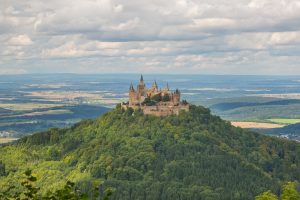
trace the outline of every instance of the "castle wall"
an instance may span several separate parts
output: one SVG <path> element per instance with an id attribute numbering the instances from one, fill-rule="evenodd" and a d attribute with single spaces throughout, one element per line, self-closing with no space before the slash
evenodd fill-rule
<path id="1" fill-rule="evenodd" d="M 143 110 L 144 114 L 159 116 L 179 115 L 179 114 L 181 110 L 188 111 L 189 111 L 189 105 L 180 105 L 176 106 L 162 105 L 158 105 L 154 106 L 144 106 L 140 108 Z"/>

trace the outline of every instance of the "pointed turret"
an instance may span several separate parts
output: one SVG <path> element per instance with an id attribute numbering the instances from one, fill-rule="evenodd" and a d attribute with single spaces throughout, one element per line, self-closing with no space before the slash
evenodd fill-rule
<path id="1" fill-rule="evenodd" d="M 134 88 L 132 82 L 129 89 L 129 91 L 134 91 Z"/>
<path id="2" fill-rule="evenodd" d="M 143 75 L 141 75 L 140 80 L 140 81 L 137 87 L 137 92 L 136 90 L 137 94 L 137 98 L 140 102 L 141 103 L 144 101 L 146 94 L 147 89 L 146 88 L 143 77 Z"/>
<path id="3" fill-rule="evenodd" d="M 140 82 L 139 80 L 139 85 L 145 87 L 144 78 L 143 80 L 143 75 L 141 73 Z"/>
<path id="4" fill-rule="evenodd" d="M 143 79 L 143 75 L 141 73 L 140 82 L 141 82 L 145 81 Z"/>
<path id="5" fill-rule="evenodd" d="M 158 89 L 158 86 L 156 81 L 156 79 L 153 83 L 152 87 Z"/>

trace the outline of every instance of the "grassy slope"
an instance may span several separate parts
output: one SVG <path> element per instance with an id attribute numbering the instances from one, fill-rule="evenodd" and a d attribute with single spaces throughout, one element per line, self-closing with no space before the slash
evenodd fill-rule
<path id="1" fill-rule="evenodd" d="M 111 186 L 117 188 L 112 199 L 137 199 L 146 197 L 150 199 L 195 199 L 199 198 L 212 199 L 252 199 L 257 194 L 270 188 L 277 193 L 281 181 L 294 180 L 300 181 L 300 145 L 294 142 L 269 137 L 235 128 L 217 117 L 210 115 L 209 110 L 202 107 L 193 107 L 190 113 L 183 113 L 179 116 L 173 116 L 162 118 L 141 115 L 137 112 L 133 117 L 129 113 L 116 109 L 93 121 L 84 121 L 68 129 L 54 129 L 22 139 L 17 145 L 9 146 L 0 149 L 1 160 L 5 163 L 8 177 L 1 177 L 0 188 L 9 181 L 18 180 L 24 170 L 29 167 L 37 174 L 39 180 L 38 184 L 42 187 L 44 191 L 62 186 L 66 178 L 77 182 L 83 188 L 89 188 L 90 181 L 104 181 L 104 186 Z"/>

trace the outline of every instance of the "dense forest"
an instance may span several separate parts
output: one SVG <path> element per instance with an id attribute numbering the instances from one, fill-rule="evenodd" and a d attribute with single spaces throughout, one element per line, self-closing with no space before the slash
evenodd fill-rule
<path id="1" fill-rule="evenodd" d="M 138 110 L 124 110 L 118 105 L 116 108 L 95 120 L 86 120 L 79 123 L 70 128 L 60 129 L 55 129 L 25 137 L 14 144 L 0 148 L 0 193 L 10 188 L 17 193 L 22 186 L 19 182 L 25 171 L 29 168 L 37 179 L 36 186 L 40 188 L 41 195 L 64 187 L 68 181 L 72 181 L 84 193 L 91 194 L 95 185 L 101 185 L 102 189 L 111 188 L 113 192 L 110 199 L 164 199 L 168 200 L 183 199 L 227 200 L 234 199 L 249 200 L 262 193 L 269 190 L 276 195 L 280 196 L 282 185 L 288 181 L 300 181 L 300 143 L 270 137 L 231 126 L 229 122 L 223 120 L 216 116 L 211 115 L 210 110 L 200 106 L 191 106 L 190 112 L 183 112 L 176 116 L 161 117 L 147 116 Z"/>

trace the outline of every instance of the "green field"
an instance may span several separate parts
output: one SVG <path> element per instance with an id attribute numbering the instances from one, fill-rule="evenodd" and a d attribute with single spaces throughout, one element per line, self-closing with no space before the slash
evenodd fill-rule
<path id="1" fill-rule="evenodd" d="M 279 118 L 271 118 L 273 119 L 268 119 L 268 121 L 279 124 L 289 125 L 292 124 L 300 123 L 300 119 L 295 119 Z"/>

